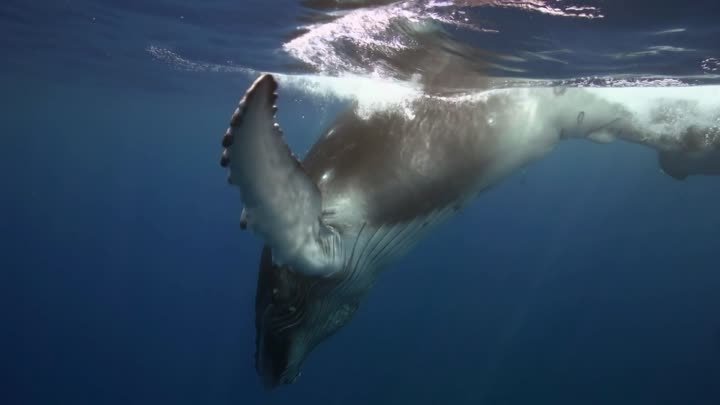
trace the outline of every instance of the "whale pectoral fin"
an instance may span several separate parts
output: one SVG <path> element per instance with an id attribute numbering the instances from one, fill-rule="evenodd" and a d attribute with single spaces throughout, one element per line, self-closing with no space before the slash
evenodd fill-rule
<path id="1" fill-rule="evenodd" d="M 338 270 L 337 244 L 339 239 L 334 231 L 321 222 L 321 194 L 315 183 L 310 179 L 283 139 L 282 131 L 275 121 L 275 107 L 277 83 L 271 75 L 263 75 L 254 82 L 240 102 L 231 119 L 230 126 L 223 139 L 224 149 L 221 160 L 221 166 L 229 168 L 229 182 L 239 188 L 244 208 L 241 218 L 241 226 L 249 228 L 262 237 L 272 248 L 276 262 L 292 266 L 294 270 L 311 274 L 327 274 Z"/>

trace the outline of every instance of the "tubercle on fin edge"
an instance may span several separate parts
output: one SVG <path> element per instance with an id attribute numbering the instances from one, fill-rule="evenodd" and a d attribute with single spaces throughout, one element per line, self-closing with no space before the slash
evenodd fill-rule
<path id="1" fill-rule="evenodd" d="M 269 109 L 270 117 L 270 122 L 272 126 L 271 132 L 277 136 L 279 141 L 279 145 L 296 166 L 296 168 L 306 176 L 308 176 L 306 171 L 298 158 L 290 148 L 284 138 L 284 134 L 280 126 L 276 120 L 276 116 L 278 109 L 276 102 L 278 98 L 278 83 L 272 74 L 266 73 L 260 76 L 252 83 L 239 102 L 237 107 L 231 117 L 229 125 L 222 139 L 221 144 L 223 148 L 220 161 L 221 167 L 229 168 L 231 151 L 230 149 L 235 141 L 234 136 L 237 136 L 239 128 L 242 124 L 248 109 L 252 104 L 254 98 L 264 94 L 266 95 L 266 105 L 259 107 Z M 241 216 L 240 226 L 243 230 L 248 228 L 249 220 L 246 209 Z M 310 181 L 317 194 L 321 192 L 314 182 Z M 228 172 L 227 181 L 229 184 L 233 185 L 231 174 Z"/>
<path id="2" fill-rule="evenodd" d="M 231 132 L 232 128 L 236 128 L 241 125 L 243 117 L 246 113 L 248 106 L 252 100 L 257 95 L 258 89 L 266 83 L 269 95 L 267 99 L 272 112 L 273 124 L 279 136 L 282 136 L 282 131 L 279 126 L 275 121 L 275 117 L 277 110 L 275 103 L 278 97 L 277 91 L 278 87 L 277 82 L 271 74 L 262 74 L 259 78 L 255 80 L 245 93 L 231 117 L 229 126 L 222 138 L 221 145 L 223 149 L 220 161 L 221 167 L 228 167 L 230 161 L 228 148 L 232 146 L 233 142 L 233 137 Z"/>

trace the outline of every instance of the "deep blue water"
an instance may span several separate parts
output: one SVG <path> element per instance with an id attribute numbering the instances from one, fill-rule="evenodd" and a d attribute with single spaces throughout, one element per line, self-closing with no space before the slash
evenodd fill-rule
<path id="1" fill-rule="evenodd" d="M 654 151 L 622 143 L 601 146 L 569 141 L 551 155 L 484 194 L 474 205 L 441 227 L 383 276 L 352 322 L 311 354 L 297 383 L 266 394 L 253 368 L 254 334 L 253 305 L 260 240 L 238 229 L 240 202 L 218 165 L 220 137 L 235 103 L 254 76 L 231 69 L 221 72 L 183 70 L 154 57 L 146 50 L 153 45 L 168 48 L 190 60 L 259 70 L 304 71 L 279 50 L 304 11 L 296 2 L 224 1 L 4 1 L 0 7 L 0 98 L 0 203 L 2 239 L 0 246 L 0 342 L 0 403 L 5 404 L 497 404 L 720 404 L 720 275 L 717 257 L 720 246 L 720 187 L 715 177 L 693 177 L 681 183 L 659 172 Z M 584 68 L 552 76 L 552 67 L 538 67 L 531 77 L 567 77 L 610 73 L 702 75 L 701 61 L 718 56 L 718 2 L 634 2 L 631 10 L 616 2 L 598 2 L 608 17 L 587 29 L 579 21 L 557 23 L 577 33 L 569 36 L 548 26 L 511 25 L 528 17 L 520 11 L 489 9 L 509 38 L 527 27 L 569 42 L 596 37 L 596 43 L 580 41 L 587 54 L 572 56 Z M 304 150 L 341 107 L 289 88 L 280 94 L 280 118 L 295 150 Z M 654 55 L 626 64 L 598 67 L 599 54 L 645 48 L 636 32 L 686 27 L 685 33 L 664 43 L 697 51 Z M 545 25 L 557 20 L 536 16 Z"/>

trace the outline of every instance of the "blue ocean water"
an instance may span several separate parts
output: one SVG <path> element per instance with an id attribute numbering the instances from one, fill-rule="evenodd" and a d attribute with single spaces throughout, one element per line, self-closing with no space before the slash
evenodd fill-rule
<path id="1" fill-rule="evenodd" d="M 654 152 L 636 145 L 567 142 L 546 158 L 485 193 L 471 207 L 442 226 L 382 277 L 351 323 L 311 354 L 297 383 L 266 393 L 254 371 L 254 297 L 261 240 L 238 229 L 240 201 L 218 164 L 221 138 L 234 105 L 255 76 L 245 70 L 305 73 L 318 66 L 301 66 L 281 49 L 304 19 L 317 14 L 295 1 L 25 1 L 5 0 L 0 6 L 1 92 L 0 147 L 2 234 L 0 276 L 1 404 L 371 404 L 720 404 L 720 278 L 717 261 L 720 236 L 720 188 L 715 177 L 693 177 L 681 182 L 659 172 Z M 527 38 L 552 38 L 554 48 L 571 49 L 564 64 L 538 61 L 514 76 L 557 79 L 606 75 L 670 75 L 688 81 L 711 80 L 720 53 L 717 2 L 597 1 L 606 18 L 594 20 L 566 19 L 515 9 L 486 7 L 466 12 L 500 33 L 483 44 L 484 50 L 541 46 Z M 289 87 L 280 92 L 279 116 L 294 150 L 304 151 L 343 105 Z M 482 42 L 486 37 L 460 28 L 453 34 L 467 45 Z M 648 35 L 674 29 L 657 41 Z M 651 52 L 628 58 L 607 55 Z"/>

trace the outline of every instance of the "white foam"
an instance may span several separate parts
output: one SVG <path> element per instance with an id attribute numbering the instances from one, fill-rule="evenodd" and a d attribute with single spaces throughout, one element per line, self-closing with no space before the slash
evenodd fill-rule
<path id="1" fill-rule="evenodd" d="M 364 52 L 379 52 L 383 54 L 390 54 L 413 47 L 414 43 L 409 39 L 391 30 L 393 22 L 400 19 L 419 24 L 427 16 L 421 16 L 415 11 L 400 5 L 391 5 L 372 8 L 364 8 L 351 11 L 332 21 L 305 27 L 308 31 L 304 34 L 284 44 L 283 49 L 293 57 L 315 68 L 321 72 L 348 72 L 357 73 L 371 71 L 380 73 L 383 68 L 381 65 L 369 66 L 365 63 L 358 63 L 345 55 L 342 50 L 344 40 L 350 43 L 358 50 Z"/>
<path id="2" fill-rule="evenodd" d="M 176 53 L 169 49 L 160 47 L 155 45 L 149 45 L 145 50 L 155 59 L 165 63 L 176 69 L 185 71 L 202 72 L 231 73 L 251 74 L 255 72 L 251 69 L 245 67 L 229 64 L 220 64 L 197 61 L 190 60 Z"/>
<path id="3" fill-rule="evenodd" d="M 376 58 L 363 56 L 377 54 L 386 55 L 395 55 L 401 51 L 421 47 L 414 37 L 397 29 L 395 23 L 402 21 L 406 27 L 418 32 L 432 30 L 437 23 L 484 31 L 481 23 L 470 18 L 462 7 L 488 7 L 511 8 L 560 17 L 567 17 L 593 19 L 604 17 L 597 8 L 588 6 L 565 5 L 545 0 L 465 0 L 461 2 L 453 1 L 431 1 L 423 5 L 413 1 L 400 1 L 389 5 L 355 9 L 341 14 L 337 18 L 327 22 L 306 26 L 307 32 L 284 44 L 283 48 L 288 54 L 323 73 L 335 73 L 340 72 L 361 73 L 374 72 L 382 74 L 387 67 Z M 348 56 L 350 52 L 358 58 Z"/>
<path id="4" fill-rule="evenodd" d="M 375 111 L 406 107 L 408 103 L 422 96 L 422 86 L 414 82 L 407 82 L 383 77 L 379 74 L 366 75 L 354 74 L 346 74 L 338 76 L 319 75 L 309 74 L 297 75 L 272 72 L 262 72 L 241 66 L 216 64 L 188 59 L 168 49 L 155 46 L 150 46 L 145 50 L 152 55 L 155 59 L 168 64 L 176 69 L 187 71 L 200 72 L 235 73 L 254 79 L 261 73 L 269 73 L 273 74 L 282 87 L 289 87 L 320 99 L 331 101 L 352 101 L 357 102 L 358 113 L 363 117 L 367 117 Z"/>
<path id="5" fill-rule="evenodd" d="M 377 111 L 392 109 L 401 109 L 410 120 L 415 116 L 410 104 L 419 98 L 432 97 L 424 93 L 422 85 L 416 81 L 402 81 L 386 77 L 381 74 L 346 74 L 335 76 L 311 74 L 296 75 L 272 72 L 267 73 L 273 73 L 283 88 L 291 88 L 324 101 L 347 101 L 357 103 L 358 114 L 364 119 Z M 623 97 L 623 104 L 631 105 L 642 104 L 645 97 L 658 92 L 660 88 L 675 88 L 675 90 L 664 90 L 663 94 L 676 98 L 689 98 L 706 104 L 712 100 L 715 104 L 717 87 L 708 87 L 687 89 L 687 83 L 718 76 L 706 74 L 701 77 L 590 77 L 556 81 L 513 78 L 509 79 L 494 78 L 489 89 L 528 87 L 552 87 L 557 86 L 595 88 L 632 88 L 625 92 L 611 92 L 616 97 Z M 188 59 L 170 50 L 150 45 L 147 50 L 154 58 L 180 70 L 239 74 L 251 80 L 258 76 L 261 72 L 243 66 L 215 64 Z M 476 101 L 485 97 L 487 89 L 467 89 L 464 93 L 448 96 L 436 97 L 448 102 L 459 103 Z M 641 93 L 638 88 L 656 88 Z"/>
<path id="6" fill-rule="evenodd" d="M 423 96 L 422 86 L 416 83 L 384 78 L 377 76 L 345 75 L 336 77 L 331 76 L 274 74 L 278 80 L 281 86 L 288 86 L 321 99 L 328 100 L 357 102 L 357 112 L 362 117 L 367 117 L 376 111 L 397 108 L 407 109 L 409 103 Z"/>
<path id="7" fill-rule="evenodd" d="M 597 88 L 585 89 L 590 93 L 600 97 L 609 102 L 621 105 L 632 113 L 637 123 L 650 132 L 675 136 L 681 136 L 688 128 L 696 126 L 713 130 L 720 127 L 720 91 L 719 86 L 707 86 L 620 88 Z M 665 119 L 660 120 L 654 119 L 661 112 Z"/>

